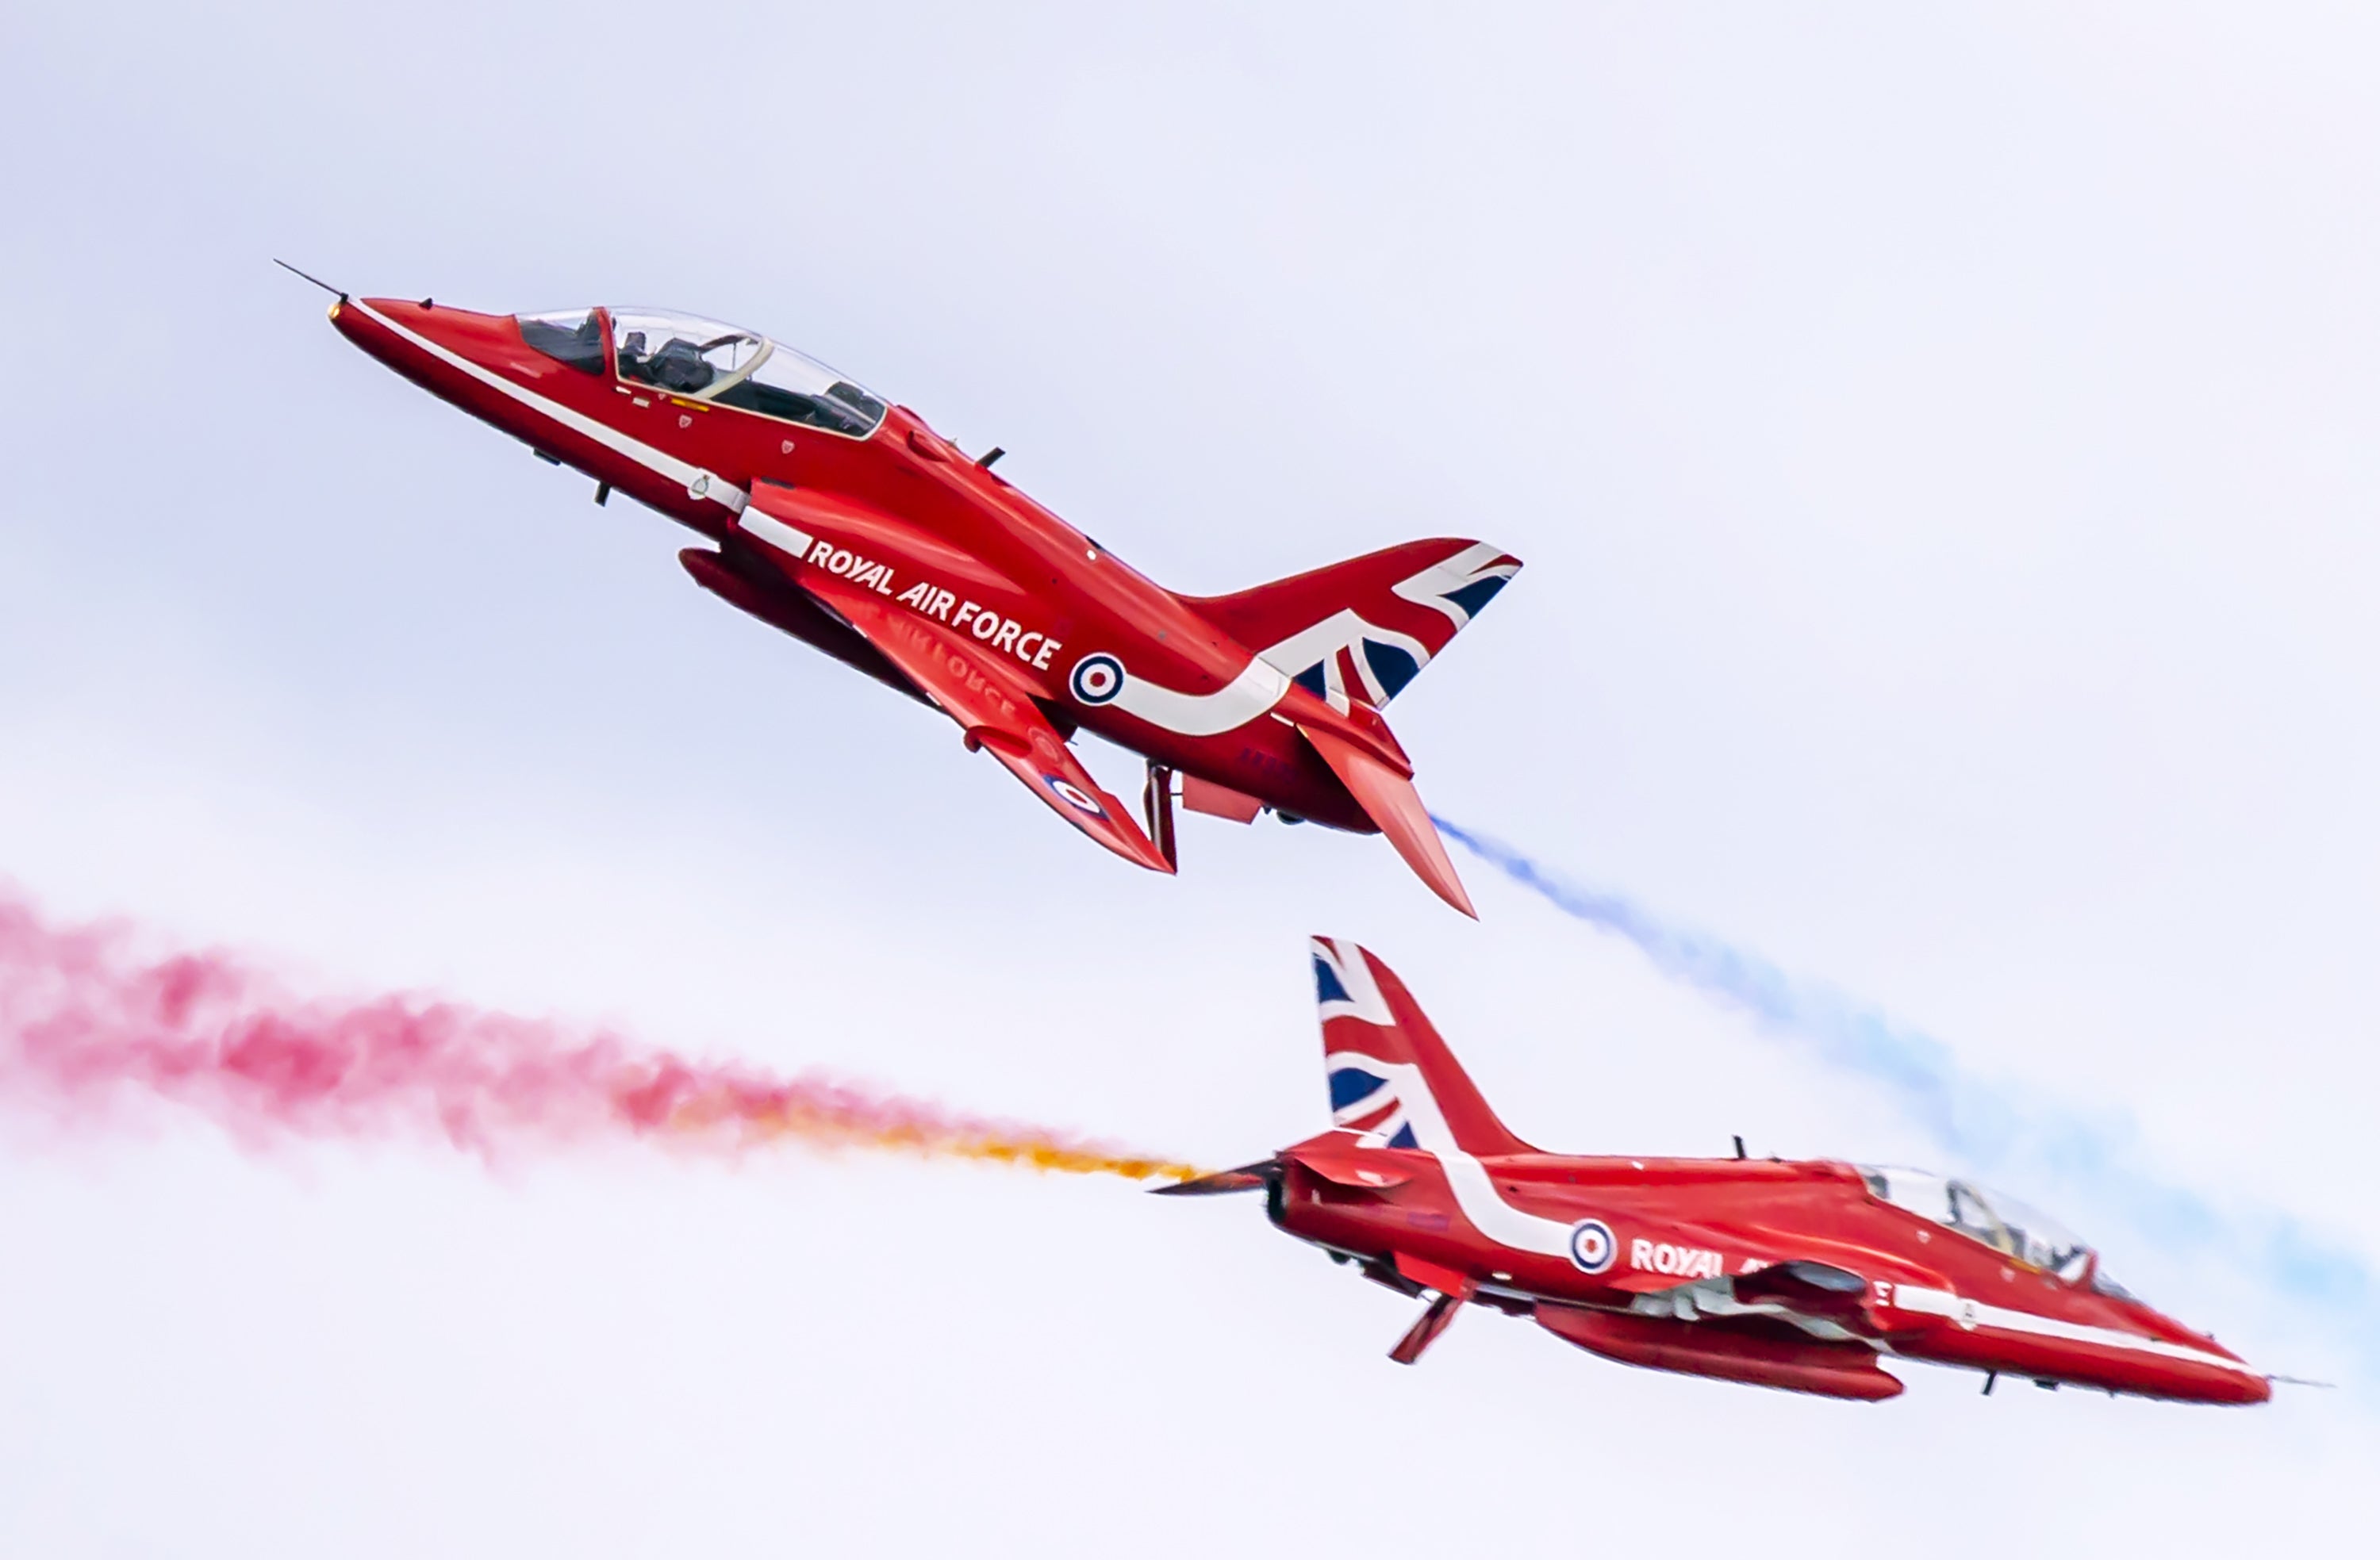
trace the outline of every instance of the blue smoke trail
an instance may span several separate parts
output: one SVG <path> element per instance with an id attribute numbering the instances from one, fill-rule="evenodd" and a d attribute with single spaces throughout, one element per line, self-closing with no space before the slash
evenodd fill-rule
<path id="1" fill-rule="evenodd" d="M 2135 1135 L 2129 1122 L 2015 1099 L 2008 1090 L 1963 1069 L 1947 1046 L 1823 985 L 1794 978 L 1765 960 L 1708 935 L 1670 925 L 1625 897 L 1567 881 L 1500 840 L 1437 817 L 1441 832 L 1567 914 L 1628 940 L 1666 976 L 1719 999 L 1825 1063 L 1883 1085 L 1949 1153 L 1986 1174 L 2022 1159 L 2090 1193 L 2112 1214 L 2164 1245 L 2193 1254 L 2220 1253 L 2230 1263 L 2269 1275 L 2284 1296 L 2368 1325 L 2374 1313 L 2375 1280 L 2361 1256 L 2321 1239 L 2286 1215 L 2269 1211 L 2226 1214 L 2195 1191 L 2164 1182 L 2127 1164 L 2123 1156 Z M 2380 1355 L 2365 1360 L 2364 1374 L 2380 1377 Z"/>

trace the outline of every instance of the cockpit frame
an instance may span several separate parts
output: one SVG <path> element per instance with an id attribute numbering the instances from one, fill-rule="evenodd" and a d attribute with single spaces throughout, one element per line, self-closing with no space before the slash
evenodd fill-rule
<path id="1" fill-rule="evenodd" d="M 760 333 L 674 311 L 643 308 L 597 306 L 585 309 L 515 316 L 525 345 L 577 371 L 604 375 L 625 388 L 732 410 L 855 441 L 872 437 L 889 415 L 889 404 L 828 366 Z M 592 324 L 596 340 L 580 342 Z M 654 333 L 662 336 L 659 345 L 646 345 Z M 600 340 L 601 364 L 590 350 Z"/>
<path id="2" fill-rule="evenodd" d="M 2054 1219 L 2013 1197 L 1985 1190 L 1973 1182 L 1903 1167 L 1856 1167 L 1869 1194 L 1876 1201 L 1955 1233 L 2019 1267 L 2043 1275 L 2070 1288 L 2088 1287 L 2100 1292 L 2129 1299 L 2128 1292 L 2106 1276 L 2097 1251 Z"/>

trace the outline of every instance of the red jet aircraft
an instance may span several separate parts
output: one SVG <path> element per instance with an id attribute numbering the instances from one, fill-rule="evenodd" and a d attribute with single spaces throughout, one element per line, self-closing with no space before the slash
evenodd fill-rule
<path id="1" fill-rule="evenodd" d="M 1904 1389 L 1879 1363 L 1891 1355 L 1986 1372 L 1985 1392 L 2001 1373 L 2168 1399 L 2238 1404 L 2268 1400 L 2272 1378 L 2138 1300 L 2106 1276 L 2093 1250 L 2016 1201 L 1925 1172 L 1822 1161 L 1627 1158 L 1545 1155 L 1502 1126 L 1394 973 L 1355 944 L 1317 938 L 1312 945 L 1334 1128 L 1263 1162 L 1160 1191 L 1178 1195 L 1263 1189 L 1272 1222 L 1393 1289 L 1429 1302 L 1390 1357 L 1411 1364 L 1467 1301 L 1530 1318 L 1566 1342 L 1628 1364 L 1840 1397 L 1881 1400 Z"/>
<path id="2" fill-rule="evenodd" d="M 716 321 L 640 308 L 514 316 L 340 293 L 329 317 L 349 341 L 426 389 L 594 479 L 599 504 L 616 489 L 702 534 L 712 545 L 679 554 L 696 582 L 741 610 L 941 710 L 1060 816 L 1124 859 L 1162 873 L 1174 871 L 1173 777 L 1189 809 L 1248 822 L 1262 809 L 1353 832 L 1381 832 L 1440 897 L 1475 915 L 1379 710 L 1522 567 L 1495 546 L 1460 538 L 1415 541 L 1229 596 L 1181 597 L 1156 585 L 995 474 L 998 448 L 972 460 L 917 417 L 780 342 Z M 1085 728 L 1146 758 L 1146 830 L 1093 779 L 1066 744 Z"/>

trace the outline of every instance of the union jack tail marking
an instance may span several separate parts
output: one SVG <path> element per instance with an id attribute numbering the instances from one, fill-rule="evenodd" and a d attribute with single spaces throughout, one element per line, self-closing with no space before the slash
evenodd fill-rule
<path id="1" fill-rule="evenodd" d="M 1356 700 L 1378 708 L 1402 690 L 1521 569 L 1520 561 L 1490 544 L 1449 538 L 1404 544 L 1232 595 L 1184 600 L 1228 629 L 1265 660 L 1343 712 Z"/>
<path id="2" fill-rule="evenodd" d="M 1532 1152 L 1500 1122 L 1392 971 L 1351 941 L 1316 937 L 1311 946 L 1333 1125 L 1358 1134 L 1361 1146 L 1479 1155 Z"/>

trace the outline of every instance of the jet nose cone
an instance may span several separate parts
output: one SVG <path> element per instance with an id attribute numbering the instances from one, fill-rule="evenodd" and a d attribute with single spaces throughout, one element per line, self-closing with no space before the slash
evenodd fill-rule
<path id="1" fill-rule="evenodd" d="M 449 369 L 504 369 L 529 356 L 512 315 L 486 314 L 440 304 L 428 296 L 415 300 L 383 297 L 341 299 L 331 314 L 333 325 L 358 346 L 413 377 L 442 363 Z"/>
<path id="2" fill-rule="evenodd" d="M 2210 1371 L 2183 1396 L 2205 1403 L 2234 1406 L 2253 1406 L 2268 1402 L 2273 1397 L 2273 1384 L 2270 1379 L 2243 1367 L 2233 1371 Z"/>
<path id="3" fill-rule="evenodd" d="M 367 320 L 357 300 L 343 296 L 335 299 L 327 307 L 326 317 L 334 329 L 352 343 L 362 345 L 361 332 Z"/>
<path id="4" fill-rule="evenodd" d="M 431 312 L 428 300 L 411 301 L 386 297 L 342 296 L 332 304 L 327 313 L 332 325 L 351 342 L 376 356 L 385 356 L 386 349 L 403 334 L 423 335 L 423 316 Z"/>
<path id="5" fill-rule="evenodd" d="M 392 327 L 434 338 L 439 334 L 439 314 L 461 317 L 463 310 L 440 310 L 431 298 L 409 300 L 383 297 L 366 297 L 352 300 L 345 312 L 372 320 L 384 329 Z"/>
<path id="6" fill-rule="evenodd" d="M 2184 1397 L 2211 1403 L 2250 1405 L 2268 1402 L 2273 1395 L 2273 1381 L 2210 1336 L 2187 1326 L 2160 1312 L 2144 1312 L 2153 1334 L 2193 1352 L 2197 1358 L 2185 1361 Z"/>
<path id="7" fill-rule="evenodd" d="M 359 301 L 382 316 L 412 325 L 435 313 L 436 309 L 434 299 L 427 297 L 415 300 L 381 296 L 363 297 Z"/>

